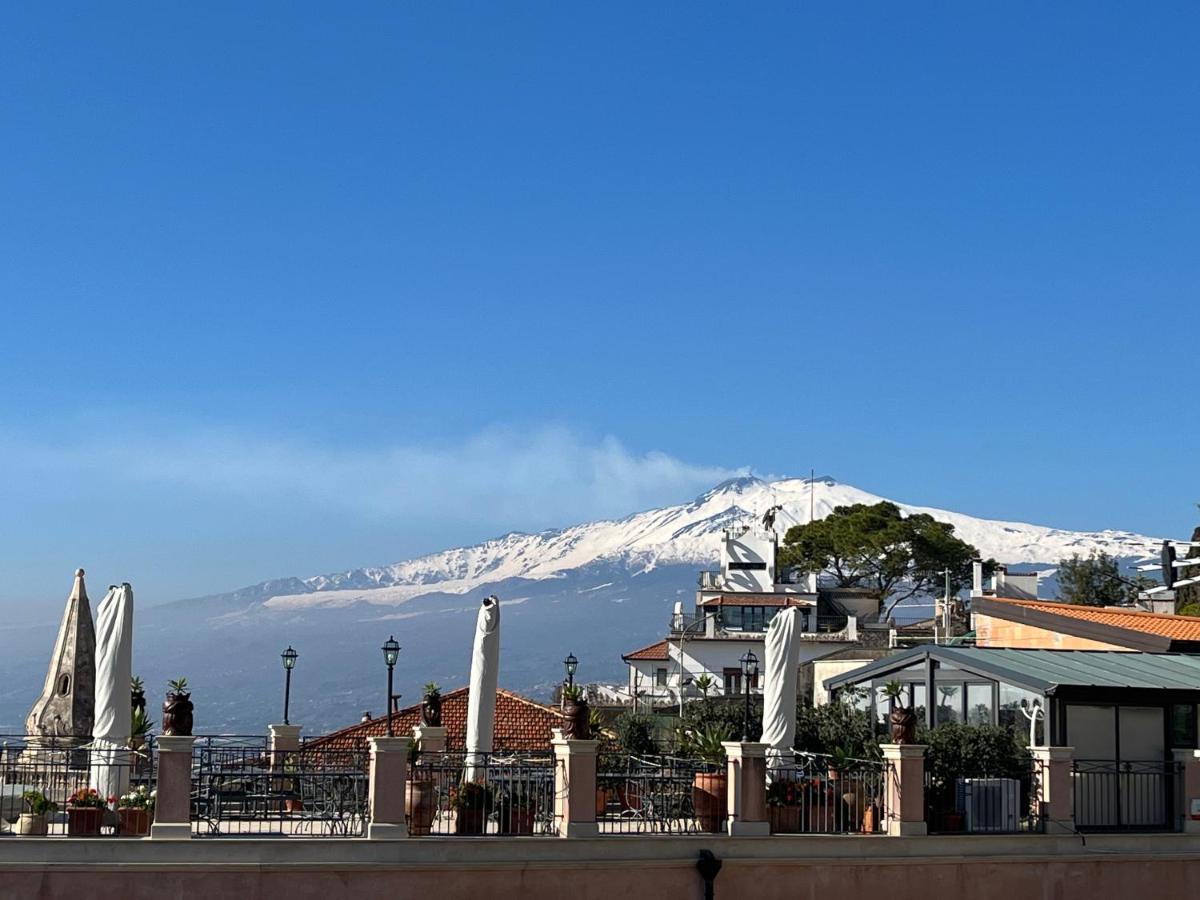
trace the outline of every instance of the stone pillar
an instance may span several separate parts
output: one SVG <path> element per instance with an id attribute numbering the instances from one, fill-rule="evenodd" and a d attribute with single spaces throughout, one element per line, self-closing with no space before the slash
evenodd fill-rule
<path id="1" fill-rule="evenodd" d="M 272 768 L 283 764 L 284 759 L 277 759 L 277 754 L 284 756 L 299 750 L 300 746 L 300 733 L 303 726 L 286 724 L 270 724 L 269 730 L 271 762 Z"/>
<path id="2" fill-rule="evenodd" d="M 559 729 L 554 729 L 552 742 L 555 758 L 555 787 L 554 810 L 560 837 L 590 837 L 599 834 L 596 819 L 597 755 L 599 740 L 564 739 Z"/>
<path id="3" fill-rule="evenodd" d="M 771 834 L 766 805 L 766 743 L 722 742 L 726 752 L 728 780 L 727 791 L 727 831 L 732 836 L 763 836 Z"/>
<path id="4" fill-rule="evenodd" d="M 368 839 L 383 840 L 403 839 L 408 836 L 405 814 L 405 795 L 408 772 L 408 737 L 370 737 L 371 756 L 369 782 L 369 796 L 370 818 L 367 834 Z"/>
<path id="5" fill-rule="evenodd" d="M 418 725 L 413 727 L 413 737 L 417 744 L 418 748 L 421 752 L 442 753 L 446 751 L 446 728 L 442 726 L 434 726 Z"/>
<path id="6" fill-rule="evenodd" d="M 1047 834 L 1075 833 L 1074 815 L 1073 758 L 1073 747 L 1034 747 L 1029 750 L 1036 766 L 1035 775 L 1038 809 Z"/>
<path id="7" fill-rule="evenodd" d="M 1200 751 L 1189 748 L 1173 749 L 1174 761 L 1182 765 L 1182 786 L 1178 793 L 1182 807 L 1181 812 L 1184 832 L 1190 834 L 1200 834 Z"/>
<path id="8" fill-rule="evenodd" d="M 912 744 L 882 744 L 881 748 L 886 766 L 886 814 L 887 834 L 895 836 L 911 836 L 928 834 L 924 806 L 924 764 L 925 746 Z"/>
<path id="9" fill-rule="evenodd" d="M 151 829 L 151 839 L 191 839 L 192 752 L 195 738 L 191 736 L 160 736 L 155 740 L 158 751 L 157 770 L 157 790 L 153 823 Z"/>

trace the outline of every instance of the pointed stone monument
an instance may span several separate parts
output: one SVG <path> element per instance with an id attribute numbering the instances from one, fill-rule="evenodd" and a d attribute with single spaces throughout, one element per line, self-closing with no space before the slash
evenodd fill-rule
<path id="1" fill-rule="evenodd" d="M 93 621 L 84 581 L 84 569 L 78 569 L 75 574 L 74 586 L 68 599 L 49 666 L 42 694 L 31 710 L 26 721 L 26 731 L 29 736 L 62 739 L 65 744 L 85 743 L 91 739 L 94 721 L 96 640 Z"/>

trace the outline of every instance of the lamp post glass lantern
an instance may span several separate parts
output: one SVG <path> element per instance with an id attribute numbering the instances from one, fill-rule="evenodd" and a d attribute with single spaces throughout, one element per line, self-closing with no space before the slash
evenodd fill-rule
<path id="1" fill-rule="evenodd" d="M 281 654 L 282 663 L 285 670 L 285 692 L 283 716 L 283 722 L 285 725 L 289 724 L 290 690 L 291 674 L 298 658 L 298 653 L 289 645 L 287 649 Z"/>
<path id="2" fill-rule="evenodd" d="M 750 649 L 740 660 L 743 679 L 744 697 L 745 706 L 744 715 L 743 742 L 750 742 L 750 723 L 751 719 L 750 702 L 750 688 L 752 679 L 756 678 L 758 667 L 758 661 L 756 655 Z"/>
<path id="3" fill-rule="evenodd" d="M 567 677 L 568 686 L 573 686 L 574 676 L 577 670 L 578 664 L 578 660 L 574 655 L 569 653 L 567 657 L 563 661 Z"/>
<path id="4" fill-rule="evenodd" d="M 393 737 L 392 710 L 393 680 L 393 673 L 398 657 L 401 648 L 392 635 L 382 647 L 387 668 L 387 697 L 386 701 L 387 737 Z"/>

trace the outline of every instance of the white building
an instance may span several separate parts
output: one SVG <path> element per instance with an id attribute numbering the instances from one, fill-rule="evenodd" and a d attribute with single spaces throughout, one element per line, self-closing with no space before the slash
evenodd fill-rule
<path id="1" fill-rule="evenodd" d="M 649 706 L 679 703 L 682 698 L 743 693 L 741 657 L 751 650 L 762 666 L 765 632 L 772 619 L 782 608 L 795 607 L 801 611 L 803 643 L 800 670 L 810 670 L 812 662 L 859 644 L 859 621 L 877 619 L 880 601 L 859 590 L 817 588 L 813 577 L 798 579 L 776 570 L 778 536 L 771 530 L 743 527 L 724 531 L 720 570 L 701 572 L 694 610 L 688 613 L 678 603 L 665 639 L 622 656 L 628 667 L 628 695 Z M 750 689 L 757 692 L 760 686 L 751 682 Z"/>

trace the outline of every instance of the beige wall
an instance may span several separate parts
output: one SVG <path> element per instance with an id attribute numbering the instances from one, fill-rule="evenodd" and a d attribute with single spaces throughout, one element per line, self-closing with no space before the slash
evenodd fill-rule
<path id="1" fill-rule="evenodd" d="M 1104 650 L 1131 651 L 1131 648 L 1064 634 L 1051 630 L 1014 622 L 976 612 L 974 618 L 977 646 L 982 647 L 1029 649 Z"/>
<path id="2" fill-rule="evenodd" d="M 822 705 L 829 701 L 829 694 L 824 685 L 825 680 L 860 668 L 874 661 L 873 659 L 835 659 L 831 660 L 818 660 L 813 663 L 813 706 Z"/>

